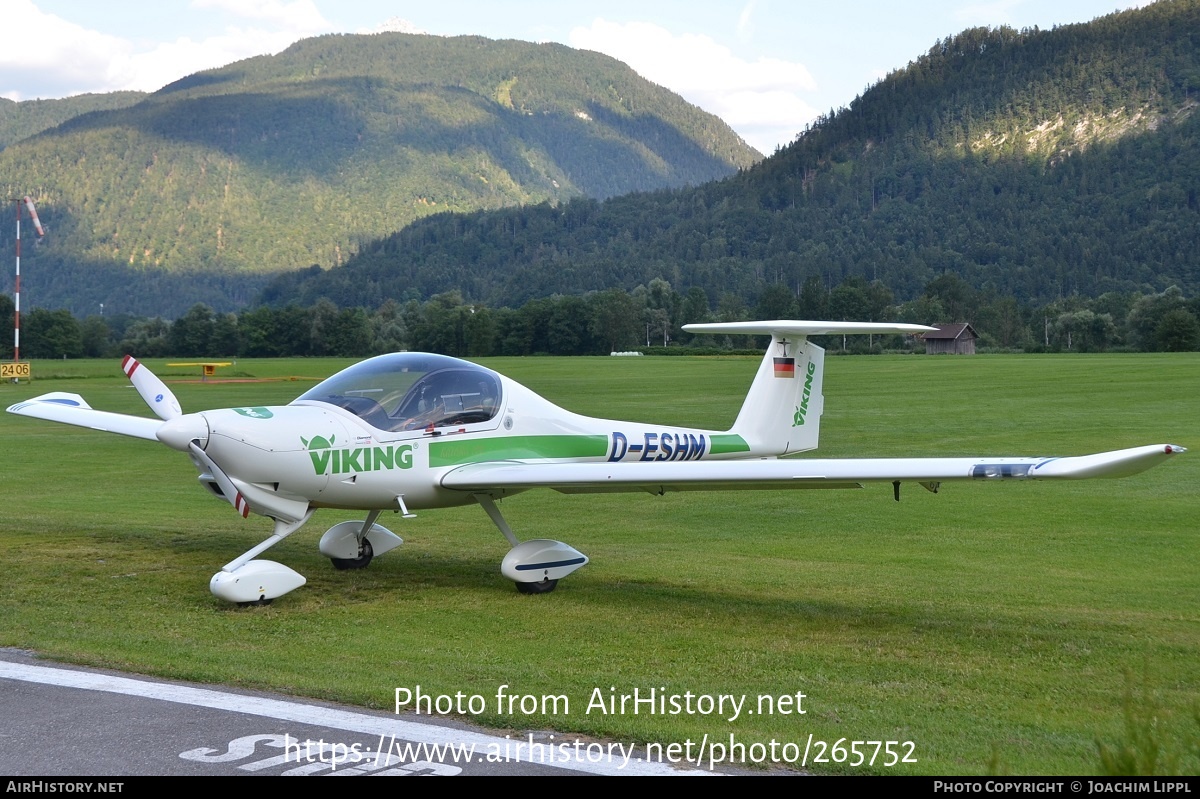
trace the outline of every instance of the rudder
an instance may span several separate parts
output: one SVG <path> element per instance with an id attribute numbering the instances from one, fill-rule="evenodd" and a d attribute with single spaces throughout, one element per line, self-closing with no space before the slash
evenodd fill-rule
<path id="1" fill-rule="evenodd" d="M 801 337 L 773 334 L 771 343 L 762 361 L 739 414 L 730 432 L 741 436 L 749 445 L 752 453 L 764 455 L 782 455 L 815 449 L 818 445 L 821 415 L 823 411 L 823 385 L 824 349 Z"/>

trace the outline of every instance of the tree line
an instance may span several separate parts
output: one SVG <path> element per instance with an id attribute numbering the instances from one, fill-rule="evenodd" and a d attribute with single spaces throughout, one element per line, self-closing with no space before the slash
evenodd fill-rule
<path id="1" fill-rule="evenodd" d="M 1187 297 L 1178 287 L 1147 294 L 1109 292 L 1095 298 L 1073 296 L 1045 304 L 1022 304 L 1011 297 L 978 290 L 949 271 L 928 283 L 918 298 L 899 303 L 885 284 L 852 275 L 833 287 L 812 276 L 796 291 L 779 282 L 767 287 L 753 307 L 731 292 L 714 299 L 696 285 L 681 293 L 660 277 L 629 291 L 613 288 L 581 295 L 558 295 L 533 299 L 516 308 L 494 308 L 466 301 L 458 291 L 439 294 L 428 300 L 386 301 L 373 309 L 338 306 L 324 297 L 310 306 L 260 307 L 224 314 L 198 303 L 173 321 L 129 315 L 75 317 L 65 310 L 36 309 L 22 316 L 22 356 L 34 358 L 116 357 L 127 352 L 142 357 L 225 357 L 364 356 L 400 350 L 428 351 L 463 357 L 539 355 L 592 355 L 638 349 L 653 352 L 724 350 L 762 346 L 746 337 L 693 336 L 681 328 L 688 323 L 758 319 L 796 319 L 917 323 L 969 322 L 980 335 L 980 350 L 1041 352 L 1188 351 L 1200 350 L 1200 297 Z M 912 349 L 912 341 L 899 336 L 820 339 L 828 349 L 867 352 Z M 12 300 L 0 296 L 0 318 L 12 319 Z"/>

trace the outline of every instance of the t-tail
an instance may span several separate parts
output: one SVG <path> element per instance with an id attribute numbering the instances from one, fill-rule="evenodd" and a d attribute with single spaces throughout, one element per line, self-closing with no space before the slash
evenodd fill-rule
<path id="1" fill-rule="evenodd" d="M 776 456 L 817 449 L 823 404 L 824 349 L 807 340 L 810 335 L 855 334 L 916 334 L 934 329 L 918 325 L 891 323 L 814 322 L 809 321 L 776 320 L 768 321 L 685 325 L 684 329 L 692 333 L 720 335 L 770 335 L 771 341 L 730 434 L 742 436 L 755 455 Z"/>

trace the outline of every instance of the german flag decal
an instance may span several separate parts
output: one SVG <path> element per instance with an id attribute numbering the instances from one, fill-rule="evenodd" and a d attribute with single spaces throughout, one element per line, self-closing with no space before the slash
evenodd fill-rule
<path id="1" fill-rule="evenodd" d="M 777 378 L 794 378 L 795 374 L 795 358 L 776 357 L 773 358 L 774 368 L 774 376 Z"/>

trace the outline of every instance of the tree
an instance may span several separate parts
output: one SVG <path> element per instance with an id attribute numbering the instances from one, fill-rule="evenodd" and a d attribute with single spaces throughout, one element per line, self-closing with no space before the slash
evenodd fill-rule
<path id="1" fill-rule="evenodd" d="M 346 357 L 360 357 L 370 354 L 371 334 L 369 319 L 366 312 L 360 308 L 348 308 L 340 311 L 334 319 L 327 341 L 331 354 Z"/>
<path id="2" fill-rule="evenodd" d="M 952 322 L 968 322 L 976 304 L 975 290 L 955 273 L 948 272 L 927 283 L 924 291 L 927 296 L 940 302 L 948 318 L 939 321 Z"/>
<path id="3" fill-rule="evenodd" d="M 741 297 L 735 294 L 728 292 L 724 292 L 720 297 L 717 310 L 718 321 L 725 322 L 742 321 L 746 321 L 747 317 L 747 309 L 745 304 Z"/>
<path id="4" fill-rule="evenodd" d="M 485 307 L 472 307 L 465 321 L 466 355 L 476 357 L 485 357 L 494 354 L 495 344 L 495 321 L 493 312 Z"/>
<path id="5" fill-rule="evenodd" d="M 6 294 L 0 294 L 0 325 L 2 328 L 0 335 L 6 335 L 6 331 L 11 331 L 14 327 L 14 316 L 15 306 L 13 300 Z"/>
<path id="6" fill-rule="evenodd" d="M 865 282 L 860 279 L 848 279 L 832 290 L 829 297 L 829 315 L 836 321 L 861 321 L 867 319 L 870 314 L 870 303 L 864 287 Z"/>
<path id="7" fill-rule="evenodd" d="M 688 291 L 683 305 L 681 324 L 703 323 L 708 321 L 710 313 L 710 304 L 708 296 L 701 286 L 692 286 Z"/>
<path id="8" fill-rule="evenodd" d="M 781 283 L 775 283 L 766 287 L 760 296 L 756 311 L 756 318 L 760 320 L 773 320 L 790 319 L 795 316 L 796 306 L 795 298 L 791 290 L 785 285 Z"/>
<path id="9" fill-rule="evenodd" d="M 1155 336 L 1159 349 L 1163 351 L 1172 352 L 1195 351 L 1200 345 L 1200 324 L 1190 312 L 1182 308 L 1177 308 L 1166 313 L 1156 327 Z"/>
<path id="10" fill-rule="evenodd" d="M 470 309 L 464 306 L 461 292 L 453 291 L 435 295 L 414 314 L 406 317 L 412 344 L 418 350 L 461 356 L 466 354 L 465 319 L 470 313 Z"/>
<path id="11" fill-rule="evenodd" d="M 547 341 L 550 354 L 557 355 L 571 355 L 582 354 L 588 351 L 588 307 L 583 298 L 576 296 L 565 296 L 557 299 L 549 319 L 547 329 Z"/>
<path id="12" fill-rule="evenodd" d="M 1016 300 L 1011 297 L 1001 297 L 983 305 L 978 310 L 972 324 L 979 333 L 982 338 L 1001 347 L 1010 348 L 1022 346 L 1029 339 L 1029 332 Z M 929 321 L 942 321 L 940 317 Z"/>
<path id="13" fill-rule="evenodd" d="M 655 278 L 650 281 L 645 299 L 647 311 L 645 321 L 651 333 L 652 341 L 661 333 L 664 348 L 668 343 L 672 336 L 682 299 L 671 287 L 670 283 L 661 278 Z"/>
<path id="14" fill-rule="evenodd" d="M 893 292 L 879 280 L 874 280 L 863 290 L 867 301 L 867 314 L 865 321 L 879 322 L 886 321 L 894 298 Z"/>
<path id="15" fill-rule="evenodd" d="M 916 299 L 902 304 L 897 308 L 896 319 L 902 323 L 929 325 L 946 321 L 948 316 L 941 302 L 926 295 L 922 295 Z"/>
<path id="16" fill-rule="evenodd" d="M 306 353 L 317 357 L 336 353 L 336 327 L 339 310 L 333 302 L 323 296 L 312 306 L 308 309 L 309 321 L 309 333 Z"/>
<path id="17" fill-rule="evenodd" d="M 1087 309 L 1083 309 L 1064 313 L 1058 316 L 1053 325 L 1057 345 L 1069 350 L 1084 352 L 1106 351 L 1115 334 L 1115 327 L 1109 314 L 1097 314 Z"/>
<path id="18" fill-rule="evenodd" d="M 276 310 L 263 305 L 262 307 L 241 313 L 238 321 L 239 341 L 238 352 L 248 357 L 272 357 L 280 354 L 276 333 Z"/>
<path id="19" fill-rule="evenodd" d="M 376 353 L 387 353 L 400 351 L 406 348 L 407 331 L 402 318 L 401 307 L 393 299 L 388 299 L 375 312 L 370 319 L 371 329 L 371 350 Z"/>
<path id="20" fill-rule="evenodd" d="M 658 336 L 662 336 L 662 346 L 666 348 L 670 339 L 670 320 L 668 312 L 664 309 L 647 307 L 643 311 L 643 323 L 645 327 L 646 342 L 647 346 L 656 345 Z"/>
<path id="21" fill-rule="evenodd" d="M 83 344 L 80 326 L 70 312 L 65 310 L 50 311 L 42 309 L 35 309 L 24 317 L 22 328 L 22 353 L 35 358 L 74 358 L 83 356 Z"/>
<path id="22" fill-rule="evenodd" d="M 827 318 L 828 312 L 828 293 L 821 278 L 816 275 L 811 275 L 805 281 L 801 290 L 797 308 L 799 318 L 807 320 L 823 320 Z"/>
<path id="23" fill-rule="evenodd" d="M 1176 286 L 1171 286 L 1162 293 L 1142 296 L 1134 302 L 1126 322 L 1131 342 L 1140 350 L 1155 350 L 1161 348 L 1161 339 L 1158 332 L 1159 326 L 1174 310 L 1186 310 L 1186 302 L 1180 289 Z M 1180 326 L 1183 322 L 1182 317 L 1174 316 L 1171 329 L 1183 330 Z"/>
<path id="24" fill-rule="evenodd" d="M 594 337 L 611 351 L 624 351 L 638 340 L 640 316 L 639 310 L 630 295 L 622 289 L 610 289 L 593 295 L 591 303 L 592 310 L 590 329 Z"/>
<path id="25" fill-rule="evenodd" d="M 236 314 L 226 313 L 215 317 L 209 342 L 208 351 L 210 355 L 225 357 L 235 356 L 239 354 L 239 333 Z"/>
<path id="26" fill-rule="evenodd" d="M 169 350 L 172 355 L 189 358 L 210 356 L 210 341 L 213 333 L 214 317 L 212 309 L 204 304 L 196 304 L 171 324 L 169 336 Z"/>
<path id="27" fill-rule="evenodd" d="M 133 353 L 140 357 L 159 357 L 169 354 L 169 345 L 170 325 L 159 317 L 144 319 L 135 322 L 127 327 L 119 346 L 124 352 Z"/>
<path id="28" fill-rule="evenodd" d="M 849 278 L 831 291 L 829 297 L 829 314 L 832 319 L 838 321 L 859 321 L 867 318 L 870 313 L 870 303 L 867 295 L 865 279 L 860 278 Z M 863 346 L 868 347 L 874 342 L 869 340 L 865 342 L 856 336 L 854 344 L 856 349 Z M 846 351 L 848 347 L 848 337 L 842 334 L 842 350 Z"/>
<path id="29" fill-rule="evenodd" d="M 91 358 L 105 357 L 109 354 L 108 350 L 111 344 L 111 332 L 109 326 L 103 317 L 95 314 L 86 318 L 81 325 L 81 335 L 83 347 L 83 356 Z"/>

